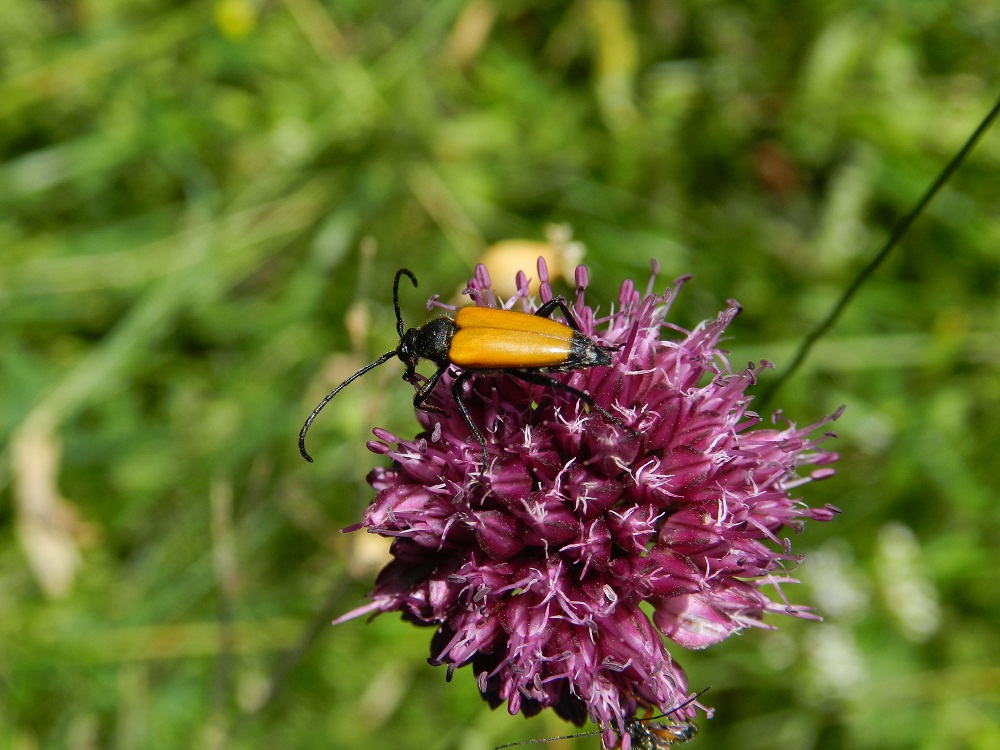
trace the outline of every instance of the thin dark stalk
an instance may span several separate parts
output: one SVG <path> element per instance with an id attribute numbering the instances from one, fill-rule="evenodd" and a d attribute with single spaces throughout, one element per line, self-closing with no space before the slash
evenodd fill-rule
<path id="1" fill-rule="evenodd" d="M 762 411 L 782 386 L 800 367 L 817 341 L 833 326 L 858 290 L 875 272 L 886 259 L 928 204 L 962 164 L 981 137 L 1000 113 L 1000 98 L 989 112 L 956 155 L 950 161 L 927 190 L 917 204 L 896 225 L 888 238 L 874 258 L 861 270 L 823 321 L 804 338 L 790 366 L 766 388 L 755 406 Z"/>

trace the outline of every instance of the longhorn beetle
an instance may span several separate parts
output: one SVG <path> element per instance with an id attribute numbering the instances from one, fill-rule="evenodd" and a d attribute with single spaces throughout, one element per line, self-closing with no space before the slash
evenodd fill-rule
<path id="1" fill-rule="evenodd" d="M 399 282 L 404 275 L 417 287 L 417 279 L 409 269 L 401 268 L 396 272 L 393 285 L 393 303 L 400 340 L 398 346 L 356 372 L 331 391 L 315 408 L 306 420 L 299 434 L 299 452 L 309 462 L 314 461 L 305 448 L 306 434 L 319 412 L 344 388 L 358 377 L 397 356 L 407 367 L 402 378 L 417 388 L 413 401 L 414 408 L 429 412 L 446 413 L 442 408 L 425 403 L 442 375 L 452 367 L 460 371 L 452 386 L 452 399 L 482 450 L 484 470 L 489 460 L 485 438 L 473 421 L 464 402 L 464 386 L 476 374 L 500 372 L 514 376 L 530 384 L 549 386 L 571 393 L 612 422 L 635 435 L 639 434 L 598 404 L 586 393 L 551 377 L 545 373 L 611 365 L 611 355 L 620 347 L 604 346 L 583 334 L 565 299 L 561 296 L 544 303 L 534 314 L 479 306 L 468 306 L 458 309 L 454 318 L 438 317 L 419 327 L 404 331 L 399 302 Z M 421 358 L 437 364 L 438 370 L 420 386 L 415 368 Z M 565 316 L 565 325 L 550 317 L 557 309 Z"/>

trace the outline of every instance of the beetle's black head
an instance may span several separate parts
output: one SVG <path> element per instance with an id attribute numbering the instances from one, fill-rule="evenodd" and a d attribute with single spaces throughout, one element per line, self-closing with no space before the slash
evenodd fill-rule
<path id="1" fill-rule="evenodd" d="M 407 367 L 408 371 L 415 367 L 421 355 L 418 350 L 416 339 L 420 329 L 414 328 L 410 328 L 402 334 L 396 353 L 398 357 Z"/>

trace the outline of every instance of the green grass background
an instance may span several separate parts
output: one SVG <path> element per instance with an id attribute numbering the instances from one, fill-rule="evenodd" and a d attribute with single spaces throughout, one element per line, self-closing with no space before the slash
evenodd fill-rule
<path id="1" fill-rule="evenodd" d="M 390 748 L 487 750 L 499 743 L 569 731 L 551 715 L 527 721 L 484 706 L 466 669 L 451 682 L 425 662 L 430 634 L 389 616 L 330 627 L 327 620 L 361 603 L 375 575 L 363 548 L 339 529 L 357 521 L 372 495 L 363 478 L 379 460 L 363 448 L 373 424 L 412 433 L 411 392 L 392 363 L 355 384 L 316 423 L 311 466 L 296 454 L 296 431 L 321 394 L 394 343 L 390 272 L 405 262 L 421 281 L 403 300 L 407 321 L 423 321 L 426 296 L 460 288 L 486 244 L 508 238 L 540 239 L 549 222 L 567 223 L 586 246 L 594 302 L 610 303 L 624 277 L 645 281 L 653 257 L 669 278 L 692 273 L 672 318 L 689 327 L 736 298 L 746 309 L 731 328 L 734 365 L 767 357 L 781 367 L 1000 94 L 1000 3 L 990 0 L 783 3 L 718 0 L 443 0 L 434 3 L 291 0 L 6 2 L 0 14 L 0 746 L 12 748 Z M 844 516 L 794 537 L 795 551 L 808 555 L 790 597 L 820 609 L 824 623 L 777 619 L 778 632 L 752 631 L 702 653 L 675 653 L 716 711 L 692 748 L 1000 748 L 1000 480 L 1000 208 L 1000 133 L 992 131 L 774 403 L 803 425 L 842 405 L 839 477 L 804 489 L 811 504 L 836 503 Z M 557 746 L 598 748 L 593 736 Z"/>

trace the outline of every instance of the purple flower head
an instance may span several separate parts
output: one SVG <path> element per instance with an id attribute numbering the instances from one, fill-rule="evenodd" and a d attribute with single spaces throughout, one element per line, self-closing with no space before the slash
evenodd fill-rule
<path id="1" fill-rule="evenodd" d="M 510 714 L 533 715 L 547 706 L 576 724 L 588 716 L 602 727 L 605 747 L 630 748 L 628 724 L 643 709 L 668 710 L 683 703 L 689 692 L 685 675 L 668 650 L 664 638 L 690 650 L 708 647 L 749 626 L 763 627 L 767 611 L 811 618 L 809 609 L 789 604 L 782 593 L 785 560 L 797 561 L 780 535 L 786 526 L 798 530 L 805 519 L 831 520 L 836 508 L 813 509 L 790 495 L 795 487 L 834 473 L 825 467 L 802 476 L 801 467 L 830 465 L 838 456 L 820 449 L 812 433 L 838 415 L 801 429 L 790 423 L 763 430 L 745 392 L 768 362 L 733 373 L 717 344 L 740 308 L 733 302 L 715 318 L 688 332 L 664 321 L 683 278 L 661 295 L 653 292 L 654 277 L 644 295 L 628 280 L 622 285 L 617 307 L 602 317 L 584 302 L 588 272 L 578 267 L 574 312 L 584 334 L 618 348 L 612 365 L 555 374 L 637 431 L 629 432 L 561 389 L 529 384 L 505 374 L 475 376 L 464 396 L 471 416 L 488 443 L 489 465 L 450 396 L 453 372 L 445 375 L 427 402 L 447 413 L 416 412 L 425 431 L 407 441 L 376 428 L 370 450 L 393 458 L 391 467 L 375 469 L 368 478 L 378 495 L 358 527 L 393 539 L 391 562 L 381 571 L 369 604 L 340 617 L 337 623 L 367 613 L 400 611 L 406 620 L 435 627 L 430 661 L 450 669 L 472 664 L 482 696 L 494 707 L 506 701 Z M 536 310 L 524 273 L 517 274 L 520 293 L 503 305 L 492 293 L 486 267 L 479 266 L 466 291 L 476 305 Z M 539 263 L 541 303 L 553 298 L 543 261 Z M 672 714 L 680 722 L 695 716 L 695 702 Z M 767 585 L 778 593 L 778 603 L 763 593 Z M 639 605 L 650 604 L 652 618 Z"/>

